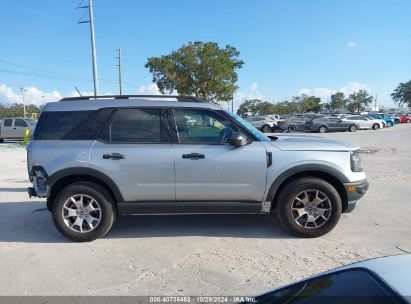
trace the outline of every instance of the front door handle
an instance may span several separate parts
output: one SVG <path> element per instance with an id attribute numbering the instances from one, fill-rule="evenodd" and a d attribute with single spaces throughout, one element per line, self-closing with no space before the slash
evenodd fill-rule
<path id="1" fill-rule="evenodd" d="M 126 155 L 119 153 L 112 153 L 110 154 L 103 154 L 103 159 L 109 159 L 116 160 L 125 159 L 126 157 Z"/>
<path id="2" fill-rule="evenodd" d="M 182 157 L 184 159 L 192 159 L 190 160 L 204 159 L 205 157 L 205 155 L 203 154 L 195 153 L 191 153 L 189 154 L 183 154 Z"/>

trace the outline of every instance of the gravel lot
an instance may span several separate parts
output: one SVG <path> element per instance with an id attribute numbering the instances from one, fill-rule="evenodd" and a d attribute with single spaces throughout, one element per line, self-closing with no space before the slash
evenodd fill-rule
<path id="1" fill-rule="evenodd" d="M 286 234 L 272 216 L 197 215 L 193 216 L 157 216 L 119 217 L 110 232 L 102 239 L 89 243 L 78 244 L 67 241 L 55 229 L 49 212 L 45 210 L 45 200 L 29 199 L 26 193 L 28 182 L 24 150 L 10 145 L 0 144 L 0 295 L 253 295 L 312 274 L 352 262 L 381 256 L 411 252 L 411 139 L 411 124 L 375 131 L 361 131 L 354 133 L 338 133 L 321 135 L 327 137 L 351 141 L 370 153 L 363 155 L 364 166 L 370 181 L 370 190 L 357 206 L 354 213 L 343 215 L 339 224 L 330 234 L 317 239 L 297 239 Z"/>

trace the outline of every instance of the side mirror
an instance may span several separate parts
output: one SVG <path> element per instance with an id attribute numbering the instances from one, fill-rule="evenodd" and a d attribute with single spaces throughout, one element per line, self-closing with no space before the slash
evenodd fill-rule
<path id="1" fill-rule="evenodd" d="M 229 144 L 236 147 L 240 147 L 245 145 L 248 143 L 246 137 L 242 134 L 238 132 L 233 132 L 229 140 Z"/>

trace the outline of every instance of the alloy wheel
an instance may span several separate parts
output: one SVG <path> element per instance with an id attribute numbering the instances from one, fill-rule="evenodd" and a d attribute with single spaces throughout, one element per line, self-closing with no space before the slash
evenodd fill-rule
<path id="1" fill-rule="evenodd" d="M 320 227 L 327 223 L 331 216 L 332 212 L 332 208 L 330 200 L 327 195 L 320 191 L 315 189 L 310 189 L 300 192 L 293 200 L 291 206 L 291 210 L 292 216 L 296 224 L 306 229 L 315 229 Z"/>
<path id="2" fill-rule="evenodd" d="M 67 227 L 76 232 L 83 233 L 91 232 L 98 226 L 100 222 L 102 217 L 102 213 L 101 208 L 99 204 L 95 199 L 88 195 L 82 194 L 77 194 L 70 197 L 64 204 L 62 210 L 62 214 L 63 220 Z"/>

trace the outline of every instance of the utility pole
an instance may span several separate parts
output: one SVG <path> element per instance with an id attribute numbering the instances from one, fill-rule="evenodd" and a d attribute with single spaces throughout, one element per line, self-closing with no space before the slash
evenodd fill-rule
<path id="1" fill-rule="evenodd" d="M 23 108 L 23 115 L 25 119 L 26 117 L 26 112 L 25 99 L 24 92 L 27 90 L 23 87 L 20 87 L 21 92 L 22 96 Z"/>
<path id="2" fill-rule="evenodd" d="M 98 80 L 97 64 L 96 53 L 95 43 L 94 26 L 93 7 L 92 0 L 88 0 L 89 4 L 88 6 L 81 6 L 77 8 L 88 8 L 89 12 L 89 20 L 87 21 L 80 21 L 77 23 L 90 23 L 91 44 L 92 50 L 92 60 L 93 72 L 94 92 L 94 96 L 97 96 L 99 91 Z"/>
<path id="3" fill-rule="evenodd" d="M 118 70 L 119 86 L 119 92 L 121 96 L 122 94 L 122 79 L 121 62 L 121 48 L 120 48 L 116 51 L 118 51 L 118 58 L 117 56 L 118 62 Z"/>

